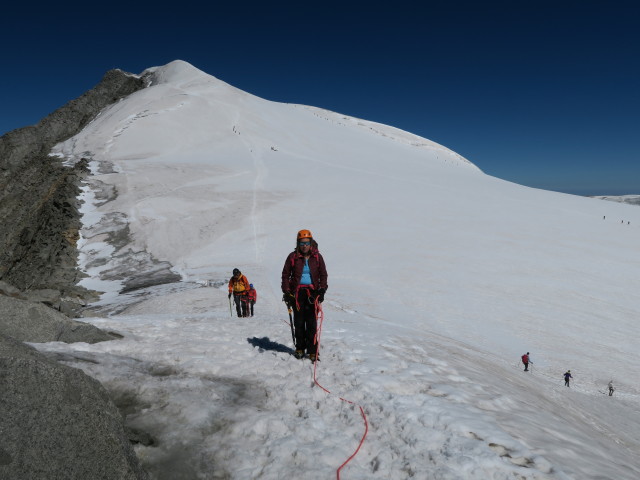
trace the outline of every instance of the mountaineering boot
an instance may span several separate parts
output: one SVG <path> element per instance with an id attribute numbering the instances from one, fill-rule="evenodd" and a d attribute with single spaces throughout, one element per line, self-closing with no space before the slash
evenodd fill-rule
<path id="1" fill-rule="evenodd" d="M 310 353 L 309 355 L 309 359 L 313 362 L 315 362 L 317 358 L 317 355 L 314 353 Z"/>
<path id="2" fill-rule="evenodd" d="M 297 349 L 294 353 L 295 358 L 300 359 L 302 359 L 304 356 L 304 351 L 302 350 Z"/>

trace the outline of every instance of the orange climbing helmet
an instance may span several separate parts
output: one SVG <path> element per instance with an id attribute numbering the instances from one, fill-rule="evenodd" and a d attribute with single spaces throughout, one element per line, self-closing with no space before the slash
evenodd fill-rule
<path id="1" fill-rule="evenodd" d="M 302 230 L 300 230 L 297 235 L 297 239 L 298 241 L 304 239 L 312 239 L 313 237 L 311 231 L 304 229 Z"/>

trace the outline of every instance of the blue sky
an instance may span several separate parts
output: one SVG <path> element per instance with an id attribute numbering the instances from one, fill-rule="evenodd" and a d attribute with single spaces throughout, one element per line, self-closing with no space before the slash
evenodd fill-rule
<path id="1" fill-rule="evenodd" d="M 179 58 L 241 89 L 270 100 L 311 105 L 401 128 L 442 144 L 466 157 L 488 174 L 528 186 L 583 195 L 640 194 L 640 9 L 631 2 L 572 1 L 504 2 L 409 2 L 401 1 L 382 5 L 377 2 L 304 2 L 203 4 L 185 1 L 166 6 L 141 2 L 97 4 L 71 2 L 5 7 L 0 22 L 0 40 L 4 48 L 0 78 L 0 134 L 33 123 L 95 85 L 109 68 L 118 68 L 135 73 Z"/>

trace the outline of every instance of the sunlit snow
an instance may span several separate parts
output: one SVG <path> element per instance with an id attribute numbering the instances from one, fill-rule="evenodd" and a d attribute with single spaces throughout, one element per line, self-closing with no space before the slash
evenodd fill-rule
<path id="1" fill-rule="evenodd" d="M 151 85 L 102 112 L 82 133 L 53 149 L 69 162 L 89 157 L 92 171 L 84 191 L 81 255 L 85 286 L 105 292 L 87 322 L 124 334 L 124 339 L 92 345 L 51 343 L 37 346 L 101 380 L 128 414 L 128 424 L 152 435 L 156 444 L 135 447 L 143 463 L 157 479 L 232 479 L 335 478 L 337 468 L 353 453 L 365 430 L 357 405 L 365 410 L 370 430 L 360 452 L 340 473 L 342 479 L 640 479 L 639 288 L 640 207 L 527 188 L 491 177 L 448 148 L 398 129 L 307 106 L 269 102 L 239 90 L 180 61 L 151 70 Z M 329 269 L 318 379 L 331 395 L 314 385 L 312 363 L 294 359 L 287 311 L 281 301 L 280 272 L 301 228 L 312 230 Z M 225 285 L 236 266 L 259 291 L 255 318 L 232 317 Z M 532 371 L 524 373 L 519 358 L 531 351 Z M 569 368 L 574 376 L 571 388 L 565 388 L 562 375 Z M 613 398 L 602 393 L 611 379 L 616 389 Z M 161 284 L 177 272 L 183 281 Z"/>

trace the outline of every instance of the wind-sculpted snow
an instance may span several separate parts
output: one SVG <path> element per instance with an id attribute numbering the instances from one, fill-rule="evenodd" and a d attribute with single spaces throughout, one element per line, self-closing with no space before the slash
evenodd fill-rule
<path id="1" fill-rule="evenodd" d="M 81 366 L 140 407 L 127 420 L 158 438 L 157 444 L 137 448 L 142 459 L 161 478 L 178 478 L 182 468 L 186 478 L 281 479 L 308 473 L 310 478 L 330 478 L 356 447 L 363 433 L 359 411 L 336 398 L 343 395 L 366 409 L 370 430 L 362 449 L 342 473 L 342 479 L 514 479 L 637 479 L 640 475 L 638 433 L 640 429 L 637 343 L 640 302 L 637 285 L 640 210 L 633 206 L 531 189 L 492 178 L 447 148 L 393 128 L 308 107 L 270 102 L 240 91 L 179 61 L 146 73 L 157 80 L 105 111 L 78 135 L 54 149 L 69 162 L 88 157 L 93 175 L 84 190 L 81 264 L 89 276 L 82 284 L 107 292 L 91 311 L 114 315 L 91 322 L 124 333 L 125 339 L 96 346 L 47 345 L 52 351 L 84 350 L 98 362 Z M 301 228 L 311 229 L 329 269 L 319 380 L 336 396 L 312 386 L 310 364 L 293 360 L 287 313 L 281 302 L 280 274 Z M 225 287 L 233 268 L 239 268 L 257 288 L 259 298 L 254 319 L 230 318 Z M 167 283 L 147 282 L 141 290 L 122 294 L 128 280 L 153 278 L 158 264 Z M 529 350 L 534 370 L 525 374 L 517 362 Z M 613 398 L 599 393 L 612 378 L 617 389 Z M 571 389 L 563 386 L 562 373 L 571 368 L 574 378 Z"/>

